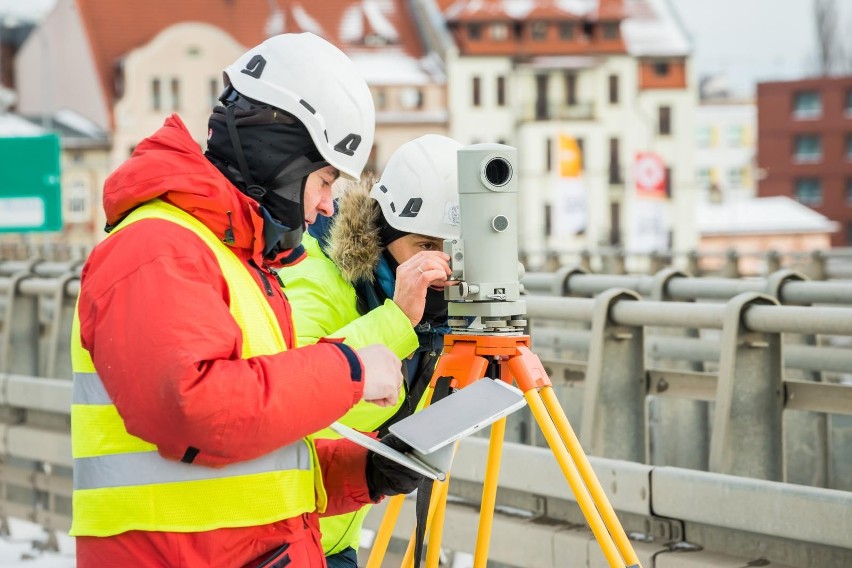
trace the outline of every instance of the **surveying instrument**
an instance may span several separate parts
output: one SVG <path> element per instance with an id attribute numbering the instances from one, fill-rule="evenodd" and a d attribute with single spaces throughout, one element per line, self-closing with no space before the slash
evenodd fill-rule
<path id="1" fill-rule="evenodd" d="M 523 270 L 518 261 L 516 148 L 499 144 L 474 144 L 458 151 L 458 180 L 461 227 L 460 238 L 444 241 L 444 251 L 450 256 L 451 276 L 459 285 L 445 288 L 451 332 L 445 336 L 443 352 L 436 366 L 427 394 L 430 399 L 439 381 L 449 380 L 451 388 L 462 389 L 479 380 L 500 380 L 517 384 L 561 469 L 583 514 L 611 568 L 641 568 L 639 561 L 558 400 L 541 362 L 531 350 L 529 335 L 524 335 L 526 308 L 519 281 Z M 492 425 L 482 495 L 473 568 L 485 568 L 489 549 L 506 421 L 503 417 Z M 449 481 L 449 474 L 444 482 L 434 482 L 424 529 L 428 537 L 425 568 L 438 568 Z M 367 563 L 367 568 L 380 568 L 405 496 L 399 495 L 390 499 Z M 417 539 L 413 535 L 402 562 L 402 568 L 413 566 Z"/>

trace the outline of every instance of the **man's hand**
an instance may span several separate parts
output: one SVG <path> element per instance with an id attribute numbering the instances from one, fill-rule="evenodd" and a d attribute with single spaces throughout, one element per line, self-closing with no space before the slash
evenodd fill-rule
<path id="1" fill-rule="evenodd" d="M 370 497 L 375 503 L 383 496 L 388 496 L 411 493 L 424 478 L 424 476 L 405 466 L 385 457 L 370 451 L 367 456 L 366 477 Z M 411 448 L 392 434 L 388 434 L 380 441 L 388 446 L 401 452 L 408 452 Z"/>
<path id="2" fill-rule="evenodd" d="M 398 267 L 396 273 L 396 281 L 393 301 L 408 317 L 413 327 L 419 324 L 423 316 L 425 305 L 426 291 L 431 286 L 441 288 L 456 284 L 447 280 L 451 273 L 449 262 L 449 256 L 440 251 L 420 251 Z"/>
<path id="3" fill-rule="evenodd" d="M 385 346 L 380 344 L 366 346 L 356 351 L 364 368 L 364 381 L 363 400 L 382 406 L 392 406 L 397 403 L 400 387 L 402 383 L 401 363 L 399 358 Z"/>

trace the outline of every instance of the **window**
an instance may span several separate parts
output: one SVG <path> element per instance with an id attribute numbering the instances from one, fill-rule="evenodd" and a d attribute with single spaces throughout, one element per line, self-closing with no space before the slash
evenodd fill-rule
<path id="1" fill-rule="evenodd" d="M 219 96 L 221 93 L 220 85 L 219 84 L 219 80 L 215 78 L 211 78 L 208 83 L 208 95 L 210 100 L 210 104 L 211 108 L 217 106 L 219 103 Z"/>
<path id="2" fill-rule="evenodd" d="M 673 171 L 671 167 L 665 167 L 665 194 L 667 198 L 671 198 L 673 194 Z"/>
<path id="3" fill-rule="evenodd" d="M 609 75 L 608 81 L 609 87 L 609 104 L 618 104 L 619 100 L 619 79 L 617 75 Z"/>
<path id="4" fill-rule="evenodd" d="M 550 237 L 552 234 L 552 206 L 549 204 L 545 204 L 544 209 L 544 229 L 545 237 Z"/>
<path id="5" fill-rule="evenodd" d="M 481 78 L 476 76 L 472 78 L 472 105 L 478 108 L 481 104 Z"/>
<path id="6" fill-rule="evenodd" d="M 469 39 L 473 40 L 477 40 L 481 39 L 482 31 L 482 25 L 478 23 L 472 23 L 468 25 L 468 35 Z"/>
<path id="7" fill-rule="evenodd" d="M 505 76 L 498 76 L 496 85 L 497 89 L 497 106 L 506 106 L 506 101 Z"/>
<path id="8" fill-rule="evenodd" d="M 604 39 L 611 40 L 618 38 L 618 25 L 615 23 L 604 23 L 602 27 L 603 27 L 603 35 Z"/>
<path id="9" fill-rule="evenodd" d="M 821 147 L 821 141 L 818 135 L 797 135 L 794 139 L 794 159 L 798 162 L 813 162 L 818 161 L 822 158 Z"/>
<path id="10" fill-rule="evenodd" d="M 538 21 L 532 23 L 531 28 L 531 36 L 533 40 L 541 41 L 546 39 L 547 35 L 547 31 L 548 25 L 546 22 Z"/>
<path id="11" fill-rule="evenodd" d="M 846 90 L 845 107 L 845 114 L 848 116 L 852 116 L 852 89 Z"/>
<path id="12" fill-rule="evenodd" d="M 698 147 L 703 148 L 707 148 L 711 146 L 712 138 L 712 128 L 709 126 L 701 126 L 696 129 L 696 143 Z"/>
<path id="13" fill-rule="evenodd" d="M 622 183 L 622 176 L 620 162 L 620 140 L 614 137 L 609 139 L 609 185 L 617 185 Z"/>
<path id="14" fill-rule="evenodd" d="M 585 143 L 584 139 L 580 138 L 576 138 L 576 140 L 580 154 L 580 163 L 581 169 L 585 169 Z"/>
<path id="15" fill-rule="evenodd" d="M 545 155 L 546 153 L 545 162 L 545 171 L 549 172 L 552 171 L 553 161 L 553 139 L 548 137 L 545 142 Z"/>
<path id="16" fill-rule="evenodd" d="M 151 82 L 151 108 L 156 111 L 162 110 L 161 82 L 159 78 L 154 78 Z"/>
<path id="17" fill-rule="evenodd" d="M 800 178 L 795 180 L 795 198 L 801 203 L 807 205 L 820 205 L 822 202 L 822 190 L 819 178 Z"/>
<path id="18" fill-rule="evenodd" d="M 399 101 L 401 108 L 408 110 L 421 109 L 423 105 L 423 93 L 419 88 L 409 87 L 401 90 L 399 94 Z"/>
<path id="19" fill-rule="evenodd" d="M 569 22 L 564 22 L 559 24 L 559 35 L 560 39 L 565 40 L 570 40 L 574 38 L 574 24 Z"/>
<path id="20" fill-rule="evenodd" d="M 709 168 L 699 168 L 696 173 L 696 181 L 699 188 L 705 189 L 710 187 L 711 183 L 711 173 Z"/>
<path id="21" fill-rule="evenodd" d="M 64 190 L 66 193 L 66 202 L 65 221 L 73 223 L 79 223 L 89 221 L 91 217 L 90 192 L 87 183 L 82 179 L 73 179 Z"/>
<path id="22" fill-rule="evenodd" d="M 850 224 L 847 224 L 847 246 L 852 246 L 852 223 L 848 223 Z"/>
<path id="23" fill-rule="evenodd" d="M 660 106 L 658 109 L 658 134 L 662 136 L 667 136 L 672 134 L 671 115 L 671 106 Z"/>
<path id="24" fill-rule="evenodd" d="M 180 81 L 176 78 L 172 78 L 170 83 L 171 89 L 171 94 L 172 110 L 176 111 L 180 110 L 181 106 L 180 95 Z"/>
<path id="25" fill-rule="evenodd" d="M 668 61 L 657 61 L 653 63 L 652 68 L 654 75 L 658 77 L 665 77 L 669 75 L 670 69 L 670 65 Z"/>
<path id="26" fill-rule="evenodd" d="M 535 112 L 536 120 L 546 120 L 549 118 L 548 87 L 549 76 L 545 74 L 538 74 L 535 76 L 536 86 L 536 95 Z"/>
<path id="27" fill-rule="evenodd" d="M 819 117 L 822 113 L 821 102 L 821 98 L 819 93 L 815 91 L 801 91 L 794 94 L 794 117 L 802 119 Z"/>
<path id="28" fill-rule="evenodd" d="M 728 181 L 729 187 L 736 189 L 742 187 L 742 169 L 737 167 L 729 168 L 728 175 Z"/>
<path id="29" fill-rule="evenodd" d="M 387 103 L 387 99 L 386 94 L 384 89 L 377 89 L 375 92 L 375 103 L 377 109 L 382 110 L 386 108 Z"/>
<path id="30" fill-rule="evenodd" d="M 846 183 L 846 204 L 850 206 L 852 206 L 852 178 L 847 178 Z"/>
<path id="31" fill-rule="evenodd" d="M 738 125 L 730 125 L 727 130 L 727 138 L 728 146 L 736 148 L 742 146 L 743 138 L 743 130 L 742 126 Z"/>
<path id="32" fill-rule="evenodd" d="M 565 79 L 566 101 L 567 105 L 572 106 L 577 105 L 577 77 L 575 73 L 569 73 L 571 72 L 565 74 Z"/>
<path id="33" fill-rule="evenodd" d="M 503 41 L 507 39 L 508 35 L 508 27 L 506 23 L 498 22 L 500 23 L 494 23 L 490 25 L 490 36 L 492 40 L 499 41 Z"/>
<path id="34" fill-rule="evenodd" d="M 846 159 L 852 161 L 852 134 L 847 134 L 846 136 L 845 155 Z"/>

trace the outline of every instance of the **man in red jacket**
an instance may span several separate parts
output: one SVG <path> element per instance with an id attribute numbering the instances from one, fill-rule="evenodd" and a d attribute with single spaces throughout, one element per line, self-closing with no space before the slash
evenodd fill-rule
<path id="1" fill-rule="evenodd" d="M 374 110 L 369 90 L 349 59 L 335 47 L 312 34 L 283 34 L 254 47 L 225 70 L 227 87 L 209 121 L 208 148 L 203 155 L 179 118 L 173 115 L 158 132 L 139 143 L 132 156 L 105 182 L 104 204 L 110 235 L 92 251 L 83 272 L 73 334 L 74 402 L 71 412 L 74 467 L 73 526 L 79 568 L 115 566 L 158 567 L 325 566 L 316 515 L 352 511 L 371 501 L 370 496 L 411 492 L 420 476 L 369 458 L 365 449 L 346 441 L 313 441 L 308 435 L 329 425 L 362 399 L 385 405 L 395 404 L 401 378 L 398 359 L 382 345 L 354 350 L 339 342 L 329 341 L 295 349 L 290 309 L 276 270 L 303 257 L 301 234 L 318 213 L 332 214 L 331 185 L 338 175 L 357 180 L 370 152 L 374 131 Z"/>

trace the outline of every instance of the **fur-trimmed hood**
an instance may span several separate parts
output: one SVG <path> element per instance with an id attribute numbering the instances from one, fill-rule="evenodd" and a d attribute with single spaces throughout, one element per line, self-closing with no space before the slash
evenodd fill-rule
<path id="1" fill-rule="evenodd" d="M 374 271 L 381 257 L 382 247 L 379 232 L 378 222 L 380 209 L 378 203 L 369 196 L 370 183 L 351 183 L 337 200 L 337 211 L 330 229 L 325 252 L 338 268 L 344 279 L 353 284 L 360 280 L 372 283 L 375 279 Z"/>

